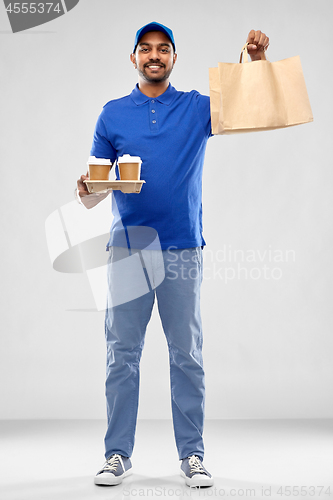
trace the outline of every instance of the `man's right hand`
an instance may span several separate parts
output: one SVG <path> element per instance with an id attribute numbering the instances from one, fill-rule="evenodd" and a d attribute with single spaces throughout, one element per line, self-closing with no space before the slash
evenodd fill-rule
<path id="1" fill-rule="evenodd" d="M 78 179 L 77 183 L 78 195 L 81 197 L 91 194 L 88 190 L 86 184 L 82 181 L 88 180 L 89 178 L 88 171 L 86 175 L 81 175 L 80 179 Z"/>

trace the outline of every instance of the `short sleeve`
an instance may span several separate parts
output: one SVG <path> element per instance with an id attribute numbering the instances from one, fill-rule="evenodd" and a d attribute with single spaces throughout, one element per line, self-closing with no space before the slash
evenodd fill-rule
<path id="1" fill-rule="evenodd" d="M 207 96 L 202 95 L 198 92 L 196 103 L 197 101 L 198 110 L 201 121 L 205 131 L 208 137 L 212 137 L 211 121 L 210 102 L 210 98 Z"/>
<path id="2" fill-rule="evenodd" d="M 93 138 L 93 142 L 90 154 L 98 158 L 108 158 L 113 162 L 117 157 L 116 151 L 112 145 L 108 138 L 107 130 L 103 118 L 103 111 L 98 119 L 96 124 Z"/>

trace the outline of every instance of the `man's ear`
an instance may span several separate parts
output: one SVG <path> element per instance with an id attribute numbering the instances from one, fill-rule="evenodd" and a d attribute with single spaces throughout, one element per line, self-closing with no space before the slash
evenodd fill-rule
<path id="1" fill-rule="evenodd" d="M 173 57 L 173 63 L 174 65 L 177 59 L 177 53 L 175 53 Z"/>
<path id="2" fill-rule="evenodd" d="M 133 64 L 135 69 L 137 69 L 137 67 L 136 58 L 134 53 L 130 54 L 130 59 L 132 63 Z"/>

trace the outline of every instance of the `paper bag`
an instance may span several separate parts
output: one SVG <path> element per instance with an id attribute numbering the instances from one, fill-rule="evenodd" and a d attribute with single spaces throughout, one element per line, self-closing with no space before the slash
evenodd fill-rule
<path id="1" fill-rule="evenodd" d="M 248 62 L 247 43 L 242 50 L 239 63 L 218 63 L 218 68 L 209 68 L 210 96 L 212 128 L 213 134 L 231 134 L 236 133 L 269 130 L 297 125 L 313 121 L 313 117 L 305 83 L 299 56 L 293 57 L 272 63 L 265 59 L 264 52 L 261 61 Z M 242 63 L 242 56 L 244 52 L 244 63 Z"/>

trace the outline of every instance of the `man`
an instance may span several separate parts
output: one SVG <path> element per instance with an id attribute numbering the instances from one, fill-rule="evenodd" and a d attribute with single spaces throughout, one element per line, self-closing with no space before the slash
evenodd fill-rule
<path id="1" fill-rule="evenodd" d="M 139 364 L 146 328 L 149 321 L 155 297 L 169 349 L 173 423 L 176 443 L 181 464 L 181 474 L 189 487 L 213 486 L 213 477 L 203 466 L 204 376 L 202 357 L 202 336 L 199 299 L 202 276 L 202 249 L 205 244 L 202 234 L 201 184 L 203 163 L 207 140 L 211 136 L 210 99 L 195 92 L 178 92 L 169 84 L 169 78 L 177 58 L 175 43 L 172 30 L 158 23 L 151 23 L 138 30 L 130 59 L 138 74 L 138 84 L 130 95 L 106 104 L 97 122 L 91 154 L 99 158 L 108 158 L 113 162 L 120 156 L 127 154 L 142 157 L 142 178 L 146 181 L 140 194 L 127 195 L 114 190 L 113 208 L 114 216 L 109 243 L 110 285 L 112 289 L 112 264 L 121 258 L 122 247 L 130 247 L 128 228 L 138 226 L 152 228 L 157 232 L 162 251 L 165 278 L 156 288 L 133 300 L 113 306 L 110 302 L 106 312 L 105 326 L 108 358 L 106 388 L 108 427 L 105 438 L 106 462 L 95 478 L 95 484 L 106 485 L 118 484 L 132 471 L 130 457 L 133 450 L 138 401 L 139 379 Z M 248 50 L 252 60 L 260 59 L 260 53 L 268 48 L 269 40 L 264 33 L 252 30 L 248 36 Z M 78 183 L 78 194 L 83 204 L 90 208 L 107 195 L 89 195 L 84 182 L 89 177 L 82 175 Z M 138 240 L 133 247 L 144 248 Z M 118 293 L 113 286 L 112 297 Z"/>

